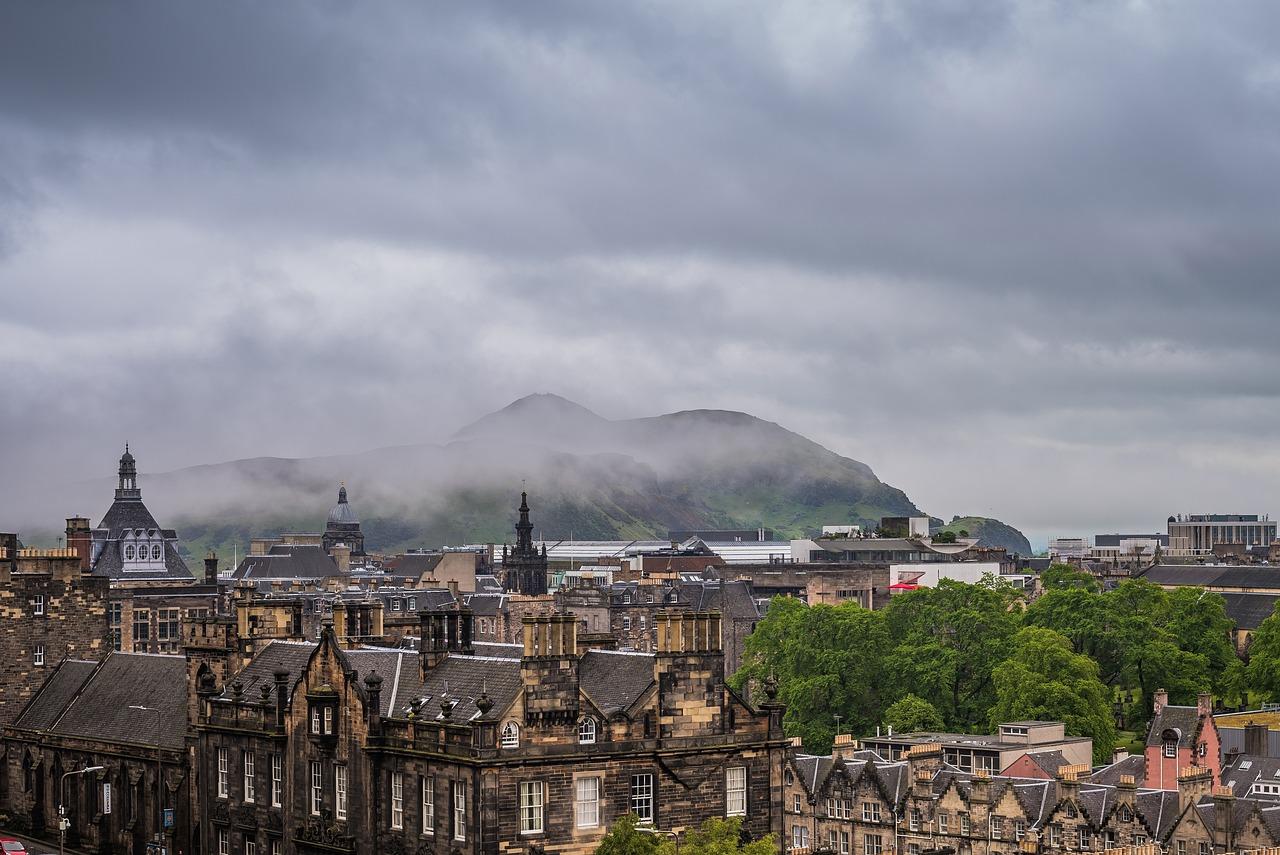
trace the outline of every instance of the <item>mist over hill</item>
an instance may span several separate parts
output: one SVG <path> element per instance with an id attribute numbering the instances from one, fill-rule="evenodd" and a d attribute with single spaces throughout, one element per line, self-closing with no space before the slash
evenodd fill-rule
<path id="1" fill-rule="evenodd" d="M 384 550 L 509 540 L 521 485 L 529 490 L 536 536 L 548 538 L 611 539 L 664 538 L 670 529 L 768 527 L 780 537 L 811 536 L 825 523 L 854 523 L 873 528 L 881 516 L 923 514 L 901 489 L 883 483 L 866 464 L 839 455 L 783 427 L 740 412 L 700 409 L 631 420 L 609 420 L 556 395 L 529 395 L 458 430 L 447 443 L 382 448 L 359 454 L 298 459 L 252 458 L 142 476 L 144 498 L 162 524 L 174 527 L 193 556 L 212 546 L 228 559 L 232 543 L 243 549 L 250 537 L 289 531 L 320 531 L 342 480 L 362 521 L 368 549 Z M 115 479 L 103 478 L 70 487 L 41 525 L 73 513 L 86 513 L 95 525 L 110 502 Z M 134 449 L 144 469 L 146 449 Z"/>

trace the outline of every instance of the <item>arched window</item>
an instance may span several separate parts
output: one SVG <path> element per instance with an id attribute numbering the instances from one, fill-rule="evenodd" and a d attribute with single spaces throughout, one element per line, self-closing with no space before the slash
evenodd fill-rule
<path id="1" fill-rule="evenodd" d="M 506 748 L 519 748 L 519 727 L 515 721 L 507 721 L 503 726 L 501 732 L 501 747 Z"/>
<path id="2" fill-rule="evenodd" d="M 130 561 L 134 559 L 135 551 L 133 545 L 129 545 L 125 547 L 125 559 Z"/>
<path id="3" fill-rule="evenodd" d="M 592 744 L 596 742 L 597 736 L 597 725 L 595 719 L 590 716 L 584 716 L 579 723 L 578 735 L 579 743 L 584 744 Z"/>
<path id="4" fill-rule="evenodd" d="M 159 560 L 162 555 L 162 547 L 158 544 L 152 545 L 151 554 L 152 560 Z"/>

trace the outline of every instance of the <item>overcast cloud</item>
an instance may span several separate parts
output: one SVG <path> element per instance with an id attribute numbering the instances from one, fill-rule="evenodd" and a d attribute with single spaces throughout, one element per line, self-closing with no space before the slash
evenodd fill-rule
<path id="1" fill-rule="evenodd" d="M 126 438 L 148 472 L 245 456 L 327 454 L 436 439 L 530 391 L 555 391 L 612 418 L 704 407 L 739 409 L 781 423 L 868 464 L 931 513 L 996 515 L 1032 535 L 1160 528 L 1169 512 L 1278 512 L 1280 395 L 1275 364 L 1280 345 L 1280 5 L 1270 2 L 961 2 L 331 3 L 9 3 L 0 12 L 0 453 L 7 493 L 48 480 L 108 475 Z"/>

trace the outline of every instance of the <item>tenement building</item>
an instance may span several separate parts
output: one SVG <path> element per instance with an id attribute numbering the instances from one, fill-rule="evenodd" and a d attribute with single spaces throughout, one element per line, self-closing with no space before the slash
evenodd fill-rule
<path id="1" fill-rule="evenodd" d="M 0 533 L 0 726 L 10 723 L 63 658 L 99 659 L 106 654 L 108 580 L 84 574 L 80 554 L 74 546 L 53 550 L 19 549 L 16 535 Z"/>
<path id="2" fill-rule="evenodd" d="M 871 750 L 861 750 L 847 737 L 839 737 L 832 756 L 796 755 L 788 760 L 782 776 L 787 850 L 822 850 L 840 855 L 955 853 L 959 855 L 1030 855 L 1052 853 L 1121 851 L 1137 855 L 1217 855 L 1280 845 L 1280 818 L 1273 802 L 1235 796 L 1231 788 L 1214 785 L 1210 769 L 1186 766 L 1179 774 L 1175 790 L 1141 788 L 1130 775 L 1118 775 L 1115 783 L 1097 783 L 1087 764 L 1061 765 L 1051 778 L 965 773 L 947 763 L 941 744 L 921 744 L 910 749 L 900 760 L 890 763 Z"/>
<path id="3" fill-rule="evenodd" d="M 200 781 L 201 851 L 211 853 L 516 853 L 590 853 L 616 818 L 632 812 L 662 831 L 688 829 L 715 815 L 740 817 L 752 837 L 783 830 L 776 800 L 788 744 L 782 733 L 783 706 L 771 700 L 754 707 L 726 686 L 717 612 L 661 614 L 658 650 L 650 655 L 583 648 L 572 615 L 526 616 L 521 645 L 476 643 L 469 609 L 423 611 L 417 651 L 383 648 L 344 649 L 329 625 L 317 643 L 270 642 L 246 667 L 222 681 L 209 664 L 193 665 L 197 696 L 194 777 Z"/>

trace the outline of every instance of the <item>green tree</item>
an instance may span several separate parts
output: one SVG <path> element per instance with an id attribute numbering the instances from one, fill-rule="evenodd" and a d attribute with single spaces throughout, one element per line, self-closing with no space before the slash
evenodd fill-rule
<path id="1" fill-rule="evenodd" d="M 1082 587 L 1053 587 L 1030 604 L 1024 615 L 1024 624 L 1055 630 L 1070 640 L 1075 652 L 1097 658 L 1106 647 L 1108 640 L 1105 633 L 1107 621 L 1104 611 L 1105 602 L 1101 596 Z"/>
<path id="2" fill-rule="evenodd" d="M 1272 614 L 1263 620 L 1250 637 L 1248 663 L 1244 670 L 1241 688 L 1254 695 L 1253 700 L 1274 701 L 1280 697 L 1280 601 Z"/>
<path id="3" fill-rule="evenodd" d="M 1097 663 L 1088 657 L 1074 652 L 1070 640 L 1053 630 L 1032 626 L 1019 631 L 1013 641 L 1014 653 L 993 671 L 996 701 L 990 711 L 989 723 L 992 729 L 1002 722 L 1030 719 L 1064 721 L 1068 735 L 1090 736 L 1093 740 L 1094 760 L 1102 762 L 1109 758 L 1115 746 L 1116 736 L 1111 707 L 1111 691 L 1100 681 Z"/>
<path id="4" fill-rule="evenodd" d="M 636 830 L 640 819 L 634 814 L 626 814 L 618 819 L 597 846 L 596 855 L 658 855 L 661 845 L 660 839 L 653 834 Z"/>
<path id="5" fill-rule="evenodd" d="M 836 717 L 853 732 L 867 732 L 879 722 L 887 683 L 894 675 L 884 667 L 889 645 L 881 612 L 871 612 L 854 603 L 808 606 L 794 598 L 774 597 L 766 615 L 746 642 L 743 665 L 729 681 L 738 690 L 752 683 L 758 685 L 772 675 L 779 685 L 778 699 L 787 705 L 784 726 L 788 735 L 801 737 L 806 750 L 824 753 L 830 749 L 835 735 Z"/>
<path id="6" fill-rule="evenodd" d="M 884 723 L 902 733 L 929 731 L 941 731 L 946 725 L 941 715 L 934 706 L 927 701 L 913 694 L 908 694 L 891 705 L 884 712 Z"/>
<path id="7" fill-rule="evenodd" d="M 1067 564 L 1061 563 L 1056 563 L 1050 565 L 1040 576 L 1041 586 L 1047 591 L 1066 589 L 1081 589 L 1094 593 L 1098 593 L 1100 589 L 1096 579 L 1089 573 Z"/>
<path id="8" fill-rule="evenodd" d="M 681 855 L 776 855 L 777 845 L 772 833 L 760 839 L 744 842 L 740 817 L 727 819 L 717 818 L 708 819 L 698 828 L 687 832 L 679 848 Z M 670 839 L 664 839 L 660 847 L 660 855 L 675 855 L 676 848 Z"/>
<path id="9" fill-rule="evenodd" d="M 931 703 L 949 725 L 960 730 L 985 725 L 988 711 L 995 700 L 991 670 L 1009 655 L 1011 640 L 1019 625 L 1020 617 L 1013 609 L 1017 594 L 1011 587 L 997 583 L 972 585 L 944 579 L 936 587 L 921 589 L 893 597 L 883 613 L 892 648 L 885 665 L 895 691 L 894 698 L 911 693 Z"/>

